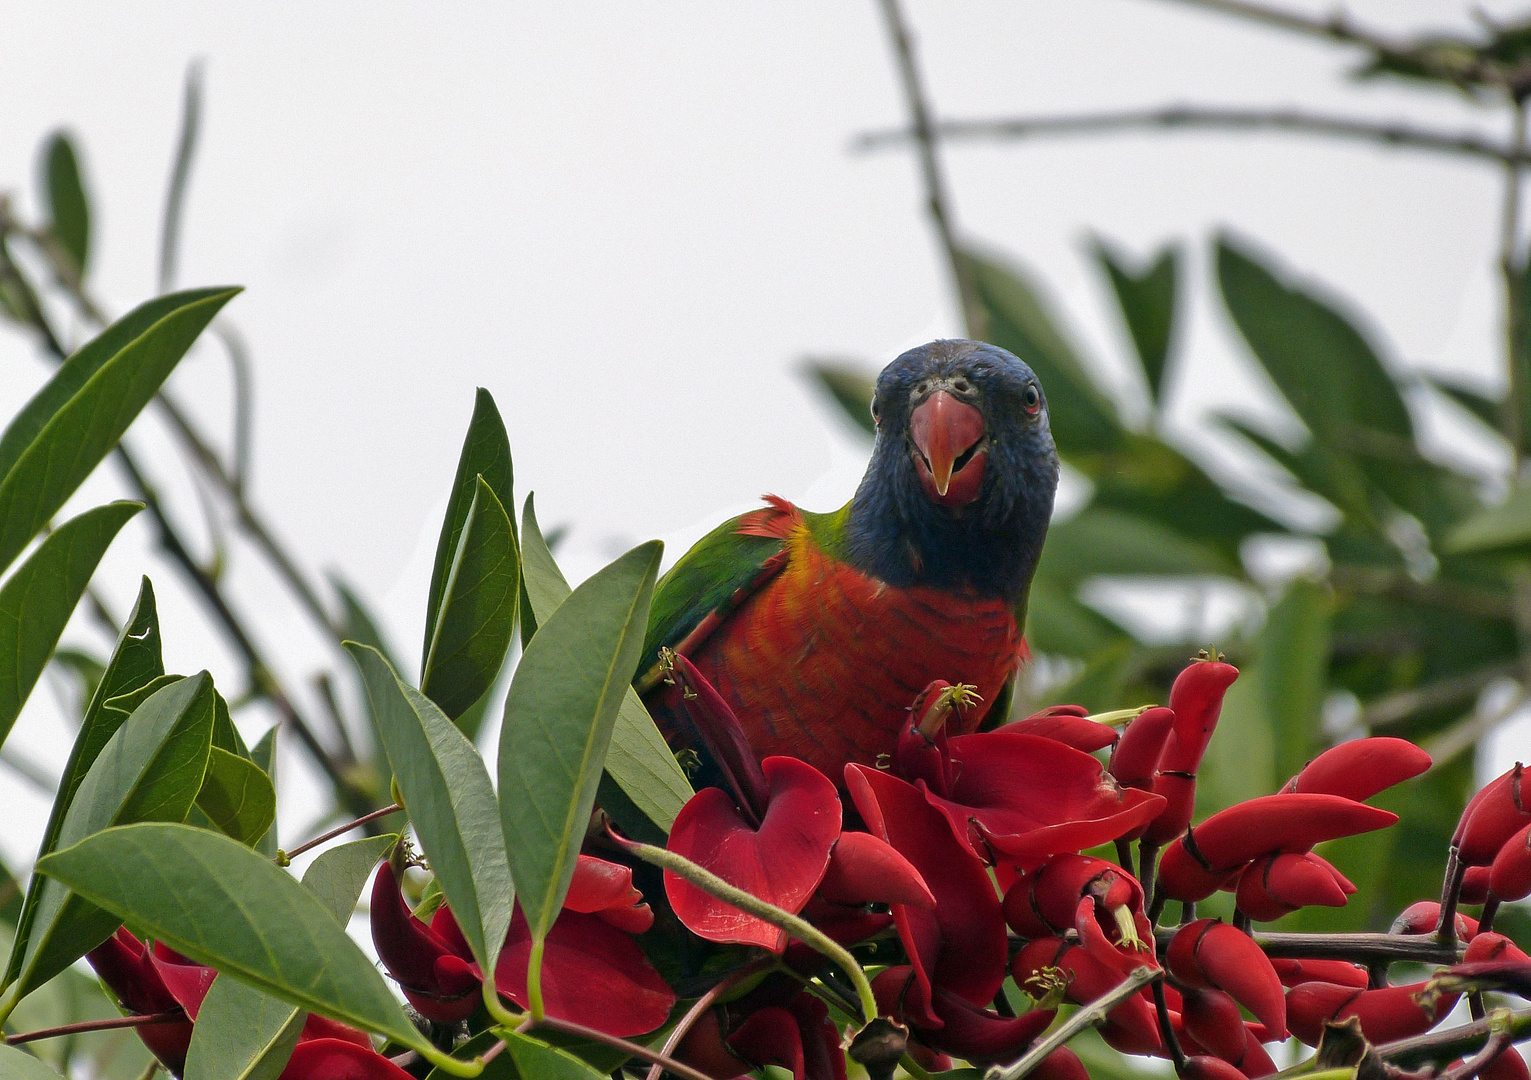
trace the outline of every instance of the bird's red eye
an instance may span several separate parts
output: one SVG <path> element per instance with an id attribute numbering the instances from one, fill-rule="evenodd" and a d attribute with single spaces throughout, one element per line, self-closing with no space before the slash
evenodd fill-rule
<path id="1" fill-rule="evenodd" d="M 1030 414 L 1036 414 L 1041 408 L 1041 393 L 1035 384 L 1028 384 L 1023 392 L 1022 399 L 1025 410 Z"/>

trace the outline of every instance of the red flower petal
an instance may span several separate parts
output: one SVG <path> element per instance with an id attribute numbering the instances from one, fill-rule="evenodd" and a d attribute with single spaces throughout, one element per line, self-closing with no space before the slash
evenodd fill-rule
<path id="1" fill-rule="evenodd" d="M 770 795 L 759 831 L 754 830 L 728 794 L 717 788 L 706 788 L 687 802 L 673 824 L 667 847 L 743 890 L 791 913 L 800 911 L 825 875 L 834 843 L 840 835 L 841 809 L 834 785 L 813 767 L 795 758 L 771 757 L 761 762 Z M 785 932 L 708 894 L 666 870 L 664 877 L 667 895 L 679 920 L 697 935 L 716 942 L 756 945 L 779 952 L 785 945 Z"/>
<path id="2" fill-rule="evenodd" d="M 1164 806 L 1162 797 L 1141 790 L 1121 788 L 1093 756 L 1053 740 L 1033 735 L 992 732 L 956 737 L 949 742 L 955 777 L 950 800 L 932 793 L 929 800 L 944 813 L 956 838 L 974 845 L 974 852 L 988 861 L 991 847 L 1026 867 L 1037 865 L 1053 854 L 1078 851 L 1108 842 L 1150 822 Z M 983 831 L 980 839 L 971 836 L 970 819 Z"/>
<path id="3" fill-rule="evenodd" d="M 146 957 L 177 1004 L 184 1008 L 191 1019 L 195 1020 L 201 1004 L 205 998 L 217 973 L 214 969 L 186 961 L 167 949 L 162 950 L 156 943 L 156 948 Z"/>
<path id="4" fill-rule="evenodd" d="M 937 987 L 933 1002 L 934 1010 L 944 1023 L 939 1030 L 921 1032 L 921 1040 L 933 1048 L 977 1064 L 988 1064 L 1015 1059 L 1053 1020 L 1055 1012 L 1049 1009 L 1036 1009 L 1012 1018 L 1006 1018 L 991 1010 L 978 1007 Z"/>
<path id="5" fill-rule="evenodd" d="M 333 1039 L 318 1039 L 299 1042 L 278 1080 L 412 1080 L 409 1074 L 386 1058 L 369 1048 L 364 1049 L 351 1042 Z"/>
<path id="6" fill-rule="evenodd" d="M 565 909 L 583 913 L 597 914 L 617 928 L 629 933 L 638 934 L 647 931 L 654 923 L 654 913 L 643 900 L 643 894 L 632 885 L 632 868 L 581 853 L 563 905 Z"/>
<path id="7" fill-rule="evenodd" d="M 795 1080 L 805 1080 L 804 1048 L 796 1018 L 784 1008 L 770 1007 L 756 1010 L 727 1038 L 727 1045 L 735 1054 L 756 1066 L 774 1065 L 790 1071 Z"/>
<path id="8" fill-rule="evenodd" d="M 909 861 L 884 840 L 864 832 L 843 832 L 835 845 L 827 871 L 817 891 L 818 897 L 831 903 L 853 905 L 873 903 L 900 903 L 930 910 L 935 908 L 936 901 L 922 877 Z"/>
<path id="9" fill-rule="evenodd" d="M 961 842 L 954 842 L 948 823 L 921 790 L 897 778 L 854 763 L 846 767 L 847 788 L 869 829 L 903 854 L 924 879 L 938 903 L 933 913 L 904 904 L 892 905 L 894 919 L 916 973 L 917 990 L 910 995 L 928 1002 L 932 986 L 939 986 L 976 1005 L 985 1005 L 994 998 L 1004 980 L 1007 955 L 1005 928 L 998 898 L 983 866 Z M 939 1018 L 912 1000 L 910 1015 L 923 1025 L 939 1026 Z M 1024 736 L 1028 741 L 1049 742 Z"/>
<path id="10" fill-rule="evenodd" d="M 1029 717 L 1000 726 L 998 732 L 1033 735 L 1050 739 L 1084 752 L 1092 752 L 1112 745 L 1118 740 L 1118 733 L 1114 728 L 1086 718 L 1078 712 L 1079 706 L 1057 706 Z"/>
<path id="11" fill-rule="evenodd" d="M 646 1033 L 664 1024 L 677 998 L 631 938 L 598 917 L 565 910 L 558 918 L 546 939 L 542 972 L 542 992 L 546 1011 L 550 1015 L 622 1037 Z M 526 978 L 531 942 L 525 917 L 517 906 L 496 970 L 496 984 L 500 992 L 522 1007 L 527 1007 Z"/>

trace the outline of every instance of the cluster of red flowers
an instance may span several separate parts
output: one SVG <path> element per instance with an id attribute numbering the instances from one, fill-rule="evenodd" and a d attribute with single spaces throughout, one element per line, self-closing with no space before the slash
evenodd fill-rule
<path id="1" fill-rule="evenodd" d="M 1407 741 L 1377 737 L 1343 744 L 1313 760 L 1277 794 L 1251 799 L 1191 825 L 1196 773 L 1237 670 L 1213 657 L 1191 663 L 1174 683 L 1169 705 L 1137 712 L 1121 733 L 1066 705 L 984 733 L 947 737 L 947 719 L 969 704 L 969 688 L 934 682 L 916 700 L 894 751 L 876 767 L 848 764 L 838 783 L 795 757 L 756 759 L 722 698 L 683 657 L 675 659 L 675 689 L 722 781 L 697 793 L 674 821 L 667 849 L 878 963 L 870 985 L 879 1011 L 909 1033 L 896 1047 L 927 1069 L 1015 1060 L 1051 1025 L 1060 1002 L 1093 1003 L 1145 966 L 1157 977 L 1116 1004 L 1100 1029 L 1106 1042 L 1124 1053 L 1172 1057 L 1188 1080 L 1243 1080 L 1276 1072 L 1265 1044 L 1293 1036 L 1315 1046 L 1328 1023 L 1354 1017 L 1371 1043 L 1424 1033 L 1450 1010 L 1459 993 L 1446 984 L 1392 985 L 1350 959 L 1269 957 L 1247 930 L 1250 921 L 1271 921 L 1307 905 L 1343 906 L 1356 887 L 1313 849 L 1318 843 L 1392 825 L 1396 816 L 1365 801 L 1430 767 L 1430 757 Z M 826 972 L 824 957 L 777 926 L 667 869 L 664 898 L 678 923 L 705 941 L 762 950 L 685 1017 L 668 1042 L 674 1057 L 713 1077 L 734 1077 L 768 1063 L 790 1070 L 796 1080 L 844 1080 L 847 1051 L 826 999 L 854 1017 L 855 999 Z M 659 1029 L 678 1000 L 639 945 L 656 920 L 626 865 L 581 854 L 563 911 L 547 938 L 542 983 L 547 1015 L 621 1038 Z M 383 963 L 421 1017 L 452 1026 L 478 1011 L 484 977 L 445 903 L 423 920 L 411 912 L 400 890 L 401 855 L 379 868 L 371 896 L 372 935 Z M 1471 800 L 1455 835 L 1451 898 L 1495 906 L 1531 894 L 1531 822 L 1518 765 Z M 140 1029 L 146 1043 L 178 1075 L 198 1008 L 215 973 L 121 931 L 90 957 L 126 1006 L 148 1013 L 183 1007 L 186 1019 Z M 357 1032 L 312 1016 L 282 1080 L 396 1080 L 405 1075 Z M 1531 981 L 1531 961 L 1510 940 L 1458 915 L 1453 921 L 1467 954 L 1451 974 L 1470 980 L 1510 972 Z M 500 995 L 525 1008 L 530 933 L 518 907 L 493 977 Z M 1394 933 L 1436 933 L 1442 905 L 1424 901 L 1401 914 Z M 1035 1070 L 1045 1080 L 1082 1080 L 1081 1060 L 1061 1046 Z M 1236 898 L 1236 923 L 1195 917 L 1195 905 L 1223 890 Z M 1531 1080 L 1511 1048 L 1480 1074 L 1493 1080 Z M 1181 902 L 1182 923 L 1156 943 L 1154 926 L 1167 899 Z M 1002 989 L 1009 975 L 1035 1004 L 1016 1015 Z M 1119 862 L 1082 854 L 1116 841 Z M 1132 870 L 1128 843 L 1135 840 L 1148 890 Z"/>

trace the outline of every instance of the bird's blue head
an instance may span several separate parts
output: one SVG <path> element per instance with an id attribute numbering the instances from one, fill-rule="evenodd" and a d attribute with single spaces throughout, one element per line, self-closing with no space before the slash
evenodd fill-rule
<path id="1" fill-rule="evenodd" d="M 964 588 L 1018 602 L 1023 599 L 1035 570 L 1052 510 L 1060 470 L 1042 389 L 1032 369 L 1011 353 L 989 344 L 963 340 L 939 340 L 908 351 L 889 364 L 878 378 L 872 410 L 878 428 L 872 459 L 852 503 L 846 536 L 848 557 L 855 566 L 890 584 Z"/>

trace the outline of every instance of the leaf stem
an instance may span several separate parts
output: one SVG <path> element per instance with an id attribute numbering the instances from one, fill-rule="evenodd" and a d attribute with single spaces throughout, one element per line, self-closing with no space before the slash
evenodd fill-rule
<path id="1" fill-rule="evenodd" d="M 284 865 L 319 845 L 380 818 L 402 811 L 404 807 L 394 804 L 374 811 L 327 831 L 289 851 L 277 853 L 279 865 Z"/>
<path id="2" fill-rule="evenodd" d="M 985 1075 L 984 1080 L 1021 1080 L 1032 1072 L 1052 1053 L 1086 1028 L 1103 1023 L 1110 1011 L 1134 995 L 1144 986 L 1161 977 L 1161 971 L 1144 966 L 1136 969 L 1121 983 L 1088 1005 L 1080 1008 L 1064 1023 L 1035 1045 L 1020 1058 L 1008 1066 L 992 1066 Z"/>
<path id="3" fill-rule="evenodd" d="M 865 972 L 849 952 L 802 918 L 770 904 L 735 886 L 678 854 L 659 847 L 627 840 L 609 829 L 614 840 L 630 853 L 644 861 L 673 873 L 713 896 L 787 932 L 832 960 L 845 971 L 857 991 L 864 1023 L 879 1016 L 874 995 Z"/>
<path id="4" fill-rule="evenodd" d="M 724 994 L 728 992 L 745 980 L 770 966 L 773 961 L 762 960 L 749 964 L 721 980 L 702 994 L 676 1025 L 667 1037 L 660 1052 L 668 1056 L 675 1051 L 685 1036 L 706 1011 Z M 647 1073 L 646 1080 L 660 1080 L 662 1066 L 656 1062 Z"/>
<path id="5" fill-rule="evenodd" d="M 664 1053 L 625 1039 L 570 1021 L 563 1020 L 550 1016 L 545 1016 L 533 1027 L 543 1027 L 609 1046 L 656 1065 L 684 1080 L 712 1080 L 707 1075 L 670 1057 Z"/>
<path id="6" fill-rule="evenodd" d="M 184 1009 L 178 1008 L 150 1014 L 141 1014 L 79 1022 L 5 1036 L 4 1042 L 8 1045 L 19 1045 L 31 1042 L 77 1034 L 133 1027 L 148 1026 L 173 1022 L 187 1022 L 187 1015 Z"/>
<path id="7" fill-rule="evenodd" d="M 541 982 L 542 966 L 545 949 L 545 938 L 539 936 L 532 939 L 528 961 L 527 984 L 528 1011 L 534 1025 L 545 1020 L 545 1010 Z"/>

